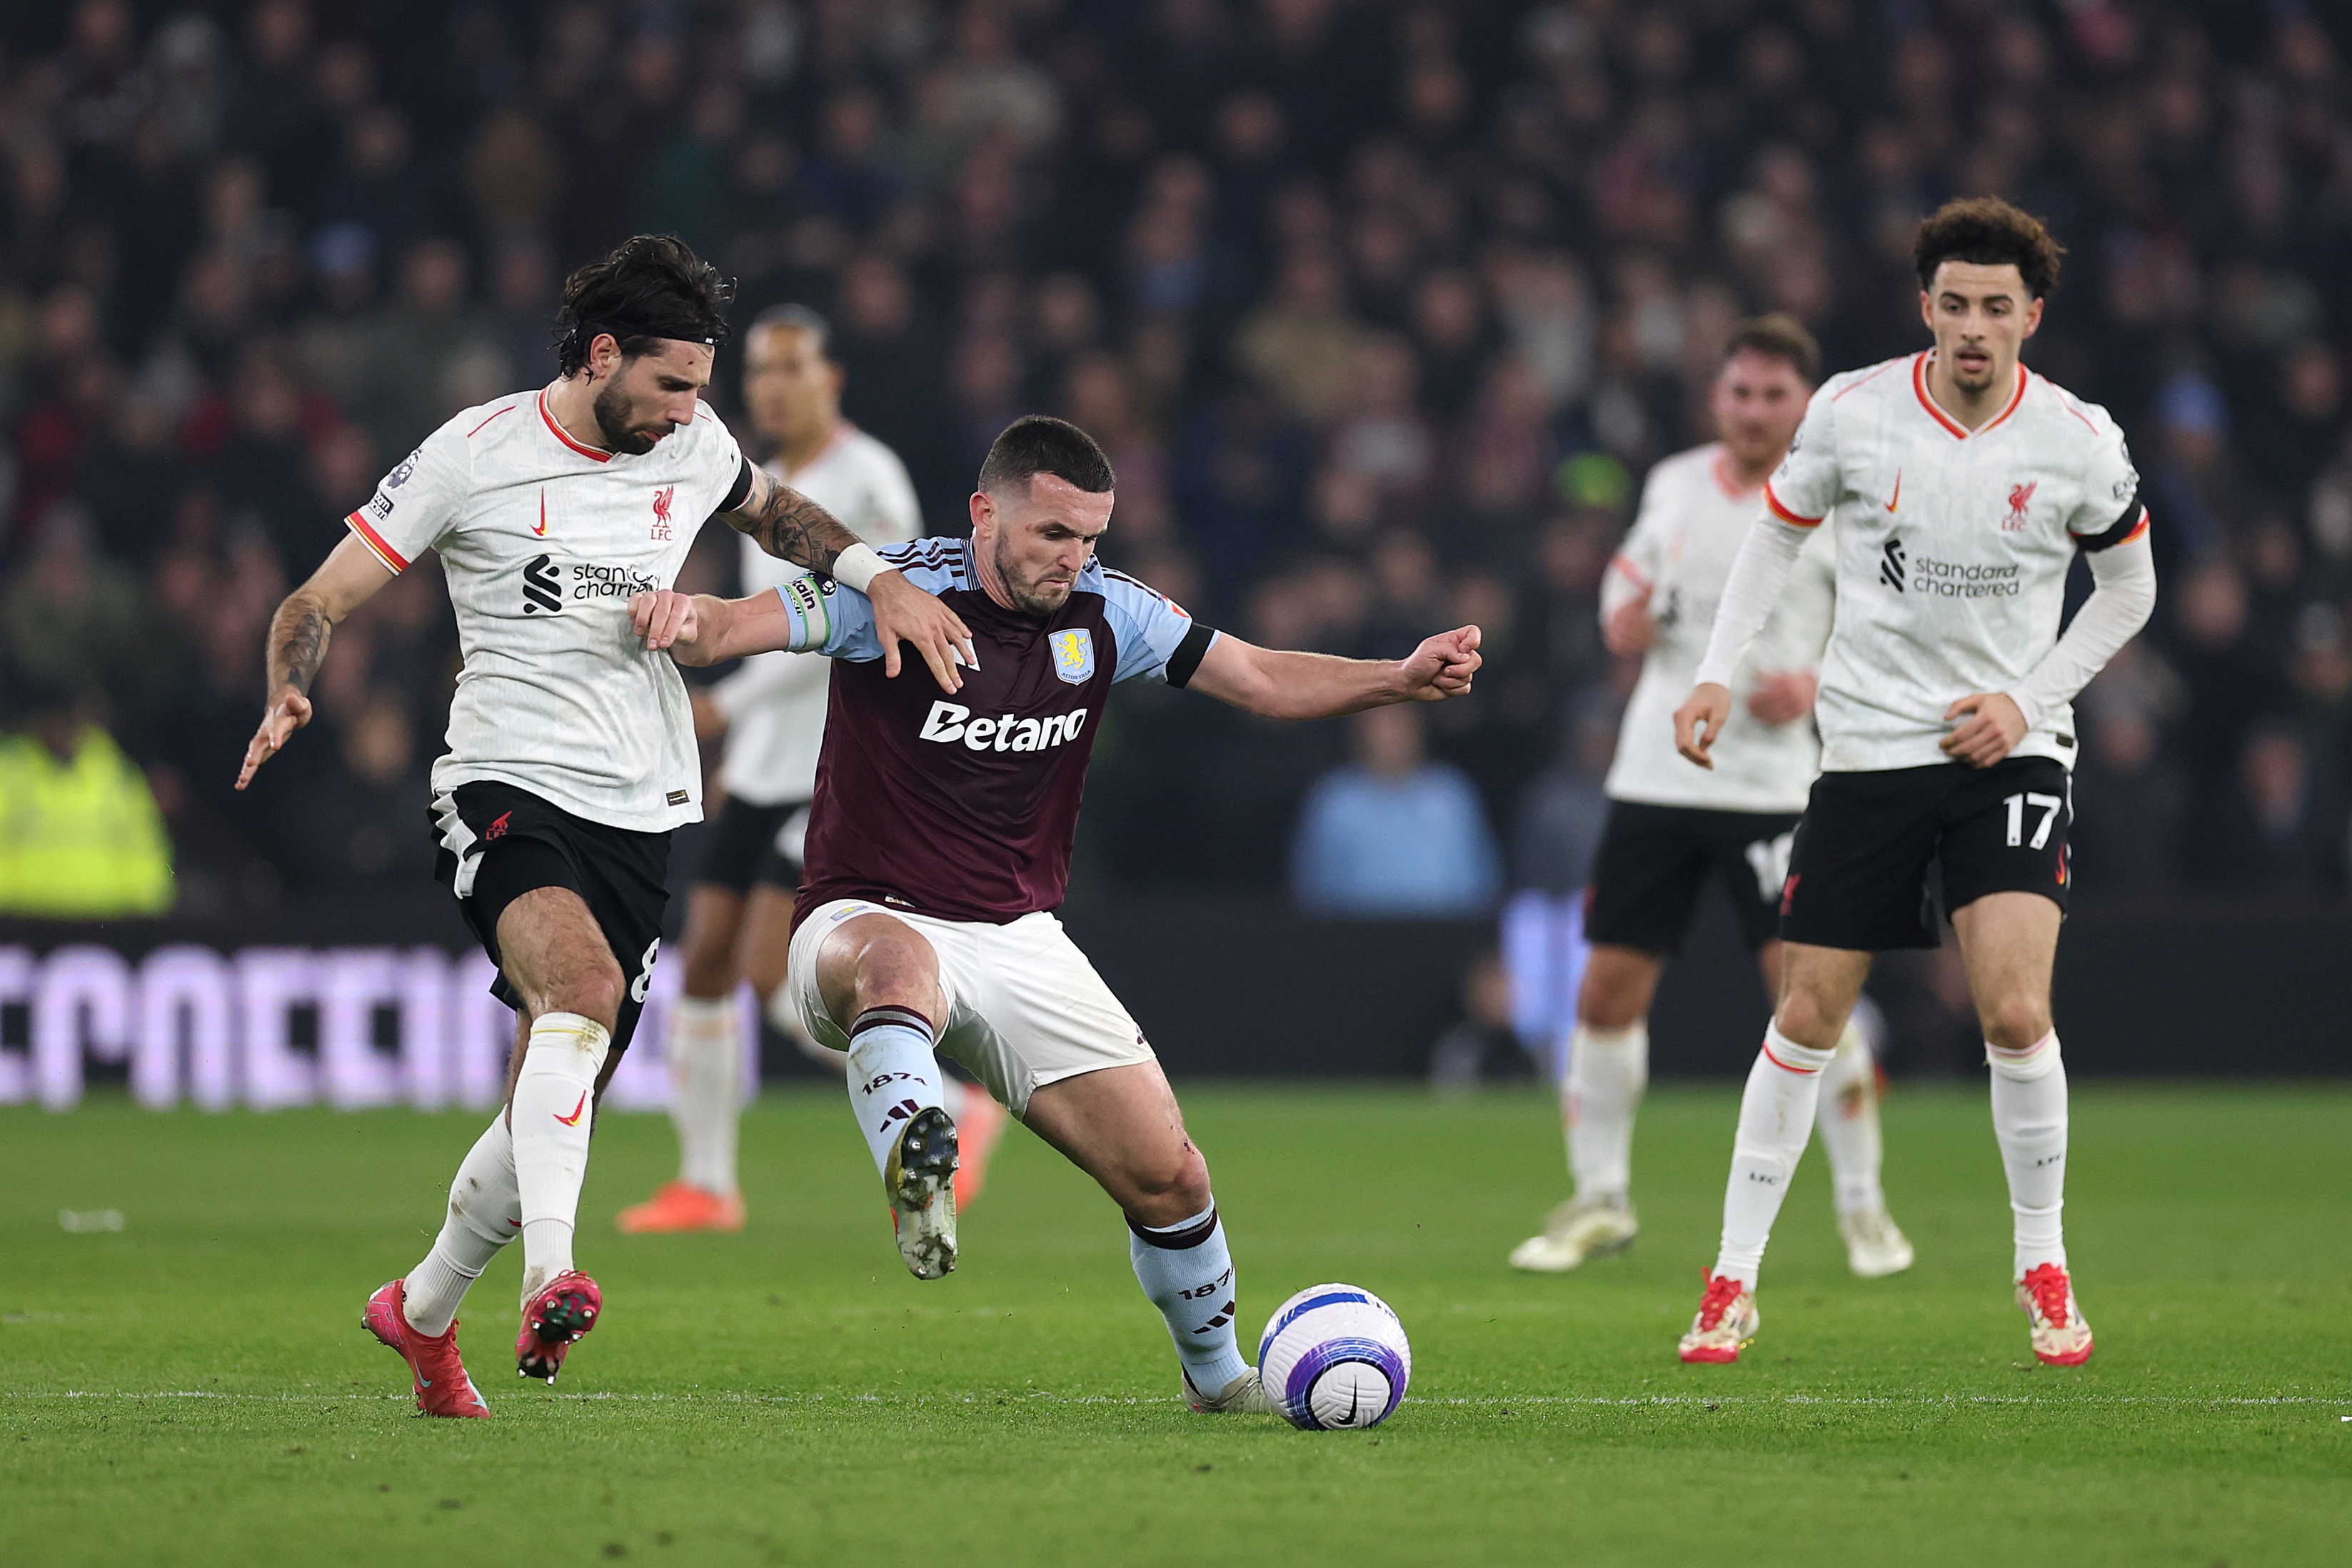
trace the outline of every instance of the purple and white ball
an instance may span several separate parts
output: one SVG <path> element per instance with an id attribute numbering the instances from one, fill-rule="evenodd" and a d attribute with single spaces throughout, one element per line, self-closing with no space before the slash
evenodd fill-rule
<path id="1" fill-rule="evenodd" d="M 1392 1414 L 1406 1393 L 1411 1373 L 1411 1350 L 1405 1331 L 1393 1310 L 1377 1296 L 1352 1285 L 1331 1283 L 1307 1288 L 1284 1302 L 1271 1317 L 1259 1345 L 1258 1363 L 1264 1385 L 1275 1408 L 1298 1427 L 1308 1430 L 1356 1429 L 1378 1425 Z"/>

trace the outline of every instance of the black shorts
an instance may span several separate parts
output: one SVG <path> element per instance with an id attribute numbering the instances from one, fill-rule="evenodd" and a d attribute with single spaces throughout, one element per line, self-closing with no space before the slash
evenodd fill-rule
<path id="1" fill-rule="evenodd" d="M 804 808 L 804 803 L 762 805 L 730 797 L 725 801 L 707 837 L 704 855 L 696 876 L 697 882 L 726 888 L 741 896 L 756 883 L 771 885 L 789 892 L 798 888 L 801 865 L 780 847 L 779 840 L 793 816 Z"/>
<path id="2" fill-rule="evenodd" d="M 1780 934 L 1788 941 L 1858 951 L 1933 947 L 1940 944 L 1940 921 L 1929 873 L 1939 869 L 1943 909 L 1948 912 L 1994 891 L 2039 893 L 2065 908 L 2070 879 L 2066 845 L 2072 814 L 2070 776 L 2055 759 L 2024 756 L 1979 770 L 1958 763 L 1874 772 L 1827 773 L 1817 779 L 1796 837 L 1781 905 Z"/>
<path id="3" fill-rule="evenodd" d="M 1612 801 L 1592 877 L 1592 892 L 1584 931 L 1589 942 L 1664 955 L 1679 949 L 1707 876 L 1717 875 L 1737 913 L 1744 939 L 1755 950 L 1777 936 L 1779 895 L 1798 817 L 1793 814 L 1752 813 Z"/>
<path id="4" fill-rule="evenodd" d="M 428 808 L 436 842 L 436 877 L 457 895 L 462 915 L 490 959 L 501 968 L 490 989 L 501 1001 L 521 1012 L 523 1005 L 503 972 L 496 929 L 505 907 L 524 893 L 545 886 L 569 889 L 587 904 L 627 983 L 611 1044 L 614 1053 L 626 1049 L 643 1008 L 661 939 L 670 834 L 618 828 L 581 818 L 521 788 L 494 780 L 460 784 Z"/>

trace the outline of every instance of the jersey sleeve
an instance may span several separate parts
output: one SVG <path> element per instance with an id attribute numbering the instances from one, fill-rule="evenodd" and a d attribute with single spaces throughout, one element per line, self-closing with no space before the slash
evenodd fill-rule
<path id="1" fill-rule="evenodd" d="M 1663 464 L 1654 467 L 1645 479 L 1634 523 L 1614 552 L 1602 584 L 1599 615 L 1604 626 L 1622 606 L 1654 591 L 1664 569 L 1666 546 L 1666 515 L 1672 508 L 1664 496 L 1667 487 Z"/>
<path id="2" fill-rule="evenodd" d="M 471 452 L 464 429 L 467 422 L 478 419 L 478 410 L 469 410 L 437 429 L 383 478 L 371 499 L 343 521 L 390 571 L 400 574 L 419 554 L 438 545 L 462 516 L 471 484 Z"/>
<path id="3" fill-rule="evenodd" d="M 1765 485 L 1765 500 L 1770 514 L 1785 524 L 1809 530 L 1818 526 L 1844 497 L 1842 468 L 1838 458 L 1835 405 L 1836 381 L 1817 389 L 1784 460 Z"/>
<path id="4" fill-rule="evenodd" d="M 2139 495 L 2139 476 L 2130 458 L 2123 432 L 2108 414 L 2095 405 L 2083 405 L 2080 410 L 2095 433 L 2082 478 L 2080 500 L 2066 527 L 2084 551 L 2096 552 L 2139 538 L 2148 527 L 2148 512 Z"/>
<path id="5" fill-rule="evenodd" d="M 1114 683 L 1142 676 L 1156 676 L 1171 680 L 1171 665 L 1198 628 L 1192 616 L 1156 590 L 1121 573 L 1103 571 L 1101 585 L 1106 616 L 1118 644 Z M 1189 651 L 1189 663 L 1171 684 L 1183 685 L 1215 634 L 1208 632 L 1196 651 Z"/>

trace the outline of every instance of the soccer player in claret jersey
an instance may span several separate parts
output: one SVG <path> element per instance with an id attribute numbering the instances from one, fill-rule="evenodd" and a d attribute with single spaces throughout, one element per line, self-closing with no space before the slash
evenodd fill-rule
<path id="1" fill-rule="evenodd" d="M 1732 570 L 1693 692 L 1674 717 L 1678 750 L 1705 767 L 1731 710 L 1730 680 L 1812 531 L 1835 517 L 1838 604 L 1817 701 L 1824 763 L 1797 833 L 1780 905 L 1784 973 L 1780 1003 L 1744 1093 L 1728 1178 L 1720 1254 L 1680 1353 L 1685 1362 L 1733 1362 L 1759 1327 L 1754 1288 L 1771 1225 L 1811 1127 L 1821 1078 L 1877 951 L 1938 943 L 1928 872 L 1937 867 L 1986 1041 L 1993 1121 L 2013 1208 L 2014 1284 L 2036 1357 L 2053 1365 L 2081 1364 L 2094 1345 L 2071 1283 L 2061 1224 L 2067 1135 L 2067 1084 L 2050 1011 L 2050 979 L 2067 893 L 2074 696 L 2147 621 L 2156 584 L 2137 477 L 2114 420 L 2018 363 L 2058 276 L 2062 250 L 2039 221 L 1998 198 L 1950 203 L 1919 226 L 1914 253 L 1932 350 L 1834 377 L 1818 391 Z M 2061 637 L 2065 577 L 2077 550 L 2087 552 L 2095 590 Z"/>
<path id="2" fill-rule="evenodd" d="M 1819 763 L 1811 716 L 1818 665 L 1834 606 L 1831 539 L 1818 534 L 1801 553 L 1790 585 L 1735 680 L 1736 698 L 1715 771 L 1695 771 L 1673 752 L 1671 718 L 1703 655 L 1725 578 L 1759 507 L 1761 485 L 1784 455 L 1819 374 L 1819 349 L 1801 325 L 1783 315 L 1740 323 L 1730 335 L 1709 398 L 1719 439 L 1662 460 L 1648 475 L 1636 520 L 1604 580 L 1600 616 L 1611 651 L 1644 659 L 1607 782 L 1611 808 L 1596 861 L 1585 931 L 1592 945 L 1580 990 L 1560 1100 L 1575 1194 L 1509 1257 L 1520 1269 L 1558 1273 L 1631 1244 L 1638 1227 L 1630 1194 L 1630 1144 L 1648 1068 L 1646 1018 L 1665 959 L 1679 946 L 1706 880 L 1720 881 L 1772 994 L 1779 984 L 1778 905 L 1793 830 Z M 1818 1119 L 1831 1159 L 1839 1223 L 1854 1272 L 1871 1278 L 1907 1268 L 1913 1253 L 1884 1206 L 1875 1064 L 1859 1026 L 1849 1021 L 1824 1076 Z"/>
<path id="3" fill-rule="evenodd" d="M 1099 447 L 1074 425 L 1034 416 L 1011 425 L 991 447 L 971 501 L 971 538 L 927 541 L 884 552 L 956 610 L 975 635 L 963 689 L 950 701 L 878 679 L 871 614 L 864 595 L 810 579 L 738 602 L 646 594 L 633 607 L 646 644 L 697 664 L 780 647 L 820 650 L 836 660 L 787 984 L 812 1034 L 849 1053 L 848 1096 L 892 1205 L 901 1256 L 917 1279 L 938 1279 L 955 1267 L 957 1129 L 943 1108 L 938 1052 L 966 1066 L 1035 1132 L 1095 1178 L 1127 1214 L 1132 1267 L 1175 1342 L 1186 1401 L 1198 1411 L 1265 1411 L 1265 1394 L 1238 1345 L 1233 1264 L 1202 1161 L 1146 1037 L 1050 912 L 1062 902 L 1088 755 L 1112 685 L 1141 676 L 1193 688 L 1265 717 L 1305 719 L 1465 692 L 1479 664 L 1475 626 L 1431 637 L 1402 661 L 1363 661 L 1263 649 L 1207 627 L 1144 584 L 1100 566 L 1093 553 L 1112 516 L 1114 473 Z"/>
<path id="4" fill-rule="evenodd" d="M 559 380 L 459 413 L 391 471 L 319 571 L 279 606 L 269 630 L 266 713 L 247 753 L 238 788 L 312 716 L 308 692 L 336 624 L 428 548 L 440 553 L 465 657 L 430 806 L 439 876 L 499 972 L 494 990 L 520 1013 L 506 1106 L 460 1163 L 441 1232 L 423 1262 L 369 1299 L 362 1323 L 409 1363 L 418 1406 L 436 1416 L 488 1415 L 457 1354 L 455 1312 L 467 1287 L 518 1233 L 526 1250 L 517 1369 L 550 1382 L 602 1310 L 600 1288 L 574 1265 L 572 1237 L 597 1099 L 635 1029 L 658 948 L 670 831 L 699 816 L 699 769 L 685 688 L 670 660 L 649 656 L 627 629 L 630 597 L 672 582 L 702 521 L 716 513 L 781 557 L 866 585 L 890 669 L 905 638 L 952 694 L 962 623 L 823 510 L 752 465 L 698 395 L 726 331 L 727 284 L 677 239 L 640 236 L 567 279 L 558 329 Z"/>
<path id="5" fill-rule="evenodd" d="M 745 1047 L 733 994 L 745 979 L 780 1027 L 836 1073 L 844 1069 L 840 1055 L 813 1042 L 790 1009 L 772 1005 L 782 991 L 801 848 L 824 726 L 829 662 L 817 654 L 778 651 L 754 656 L 697 706 L 727 727 L 719 807 L 689 900 L 683 946 L 683 994 L 672 1008 L 665 1044 L 675 1092 L 670 1113 L 680 1142 L 680 1175 L 616 1217 L 627 1234 L 740 1229 L 745 1216 L 736 1174 L 738 1099 Z M 909 542 L 924 533 L 916 495 L 904 466 L 887 446 L 841 417 L 842 366 L 830 356 L 828 322 L 805 306 L 783 305 L 764 311 L 743 333 L 745 410 L 757 434 L 774 447 L 768 472 L 828 511 L 871 546 Z M 951 1081 L 950 1108 L 962 1135 L 959 1200 L 973 1197 L 1003 1113 L 982 1091 Z M 807 572 L 743 539 L 740 570 L 746 592 L 774 588 Z"/>

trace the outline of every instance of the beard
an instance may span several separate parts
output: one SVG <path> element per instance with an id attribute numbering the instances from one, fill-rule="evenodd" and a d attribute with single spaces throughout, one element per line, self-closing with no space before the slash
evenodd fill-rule
<path id="1" fill-rule="evenodd" d="M 628 455 L 644 455 L 653 449 L 656 440 L 633 426 L 630 417 L 633 411 L 629 402 L 621 393 L 617 377 L 598 393 L 593 405 L 593 412 L 601 434 L 611 451 Z"/>
<path id="2" fill-rule="evenodd" d="M 1015 565 L 1001 537 L 992 560 L 1008 597 L 1017 611 L 1043 618 L 1049 617 L 1066 605 L 1074 584 L 1039 581 L 1024 581 L 1017 575 Z"/>

